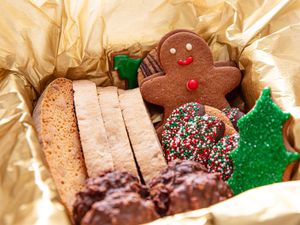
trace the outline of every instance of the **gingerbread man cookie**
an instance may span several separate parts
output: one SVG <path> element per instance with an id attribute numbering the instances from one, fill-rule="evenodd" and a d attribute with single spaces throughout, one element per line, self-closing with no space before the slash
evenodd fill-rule
<path id="1" fill-rule="evenodd" d="M 164 119 L 162 125 L 174 109 L 185 103 L 192 102 L 198 102 L 204 105 L 208 105 L 220 109 L 222 109 L 229 105 L 224 96 L 238 86 L 241 80 L 241 74 L 239 69 L 234 67 L 216 67 L 214 64 L 212 54 L 208 46 L 204 40 L 196 34 L 187 30 L 175 30 L 163 37 L 158 46 L 158 57 L 165 73 L 165 75 L 150 76 L 143 80 L 141 84 L 141 92 L 145 100 L 150 103 L 162 106 L 164 107 Z"/>

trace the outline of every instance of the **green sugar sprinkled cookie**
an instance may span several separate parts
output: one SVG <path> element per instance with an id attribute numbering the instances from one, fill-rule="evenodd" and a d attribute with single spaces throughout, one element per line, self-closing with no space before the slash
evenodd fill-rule
<path id="1" fill-rule="evenodd" d="M 234 193 L 234 194 L 238 194 L 249 189 L 265 185 L 283 181 L 283 177 L 287 172 L 287 167 L 291 170 L 290 164 L 300 158 L 298 153 L 291 151 L 291 147 L 287 145 L 284 136 L 286 133 L 286 126 L 283 125 L 291 118 L 290 113 L 284 113 L 272 100 L 270 92 L 270 88 L 265 88 L 256 103 L 255 107 L 238 121 L 238 125 L 240 133 L 240 140 L 237 148 L 229 154 L 234 166 L 234 170 L 232 175 L 228 182 Z"/>

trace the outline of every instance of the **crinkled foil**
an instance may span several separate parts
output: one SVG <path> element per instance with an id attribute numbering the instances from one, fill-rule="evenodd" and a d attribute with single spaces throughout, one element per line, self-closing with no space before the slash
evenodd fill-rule
<path id="1" fill-rule="evenodd" d="M 292 181 L 294 182 L 289 182 L 266 186 L 258 188 L 254 190 L 248 191 L 233 198 L 210 207 L 210 208 L 179 214 L 161 219 L 148 224 L 149 225 L 255 225 L 298 225 L 300 222 L 300 205 L 299 203 L 300 197 L 299 181 Z"/>
<path id="2" fill-rule="evenodd" d="M 46 165 L 43 160 L 31 116 L 34 103 L 47 84 L 57 77 L 66 77 L 72 79 L 89 79 L 103 86 L 119 83 L 114 74 L 109 72 L 111 68 L 110 53 L 129 50 L 133 56 L 142 57 L 155 45 L 166 32 L 178 28 L 187 28 L 199 33 L 210 45 L 215 60 L 235 60 L 243 71 L 242 92 L 248 106 L 252 107 L 264 86 L 271 86 L 274 99 L 283 109 L 292 113 L 295 119 L 290 134 L 295 146 L 300 148 L 300 44 L 300 0 L 213 0 L 153 0 L 149 1 L 131 0 L 75 0 L 0 0 L 0 159 L 0 225 L 55 224 L 66 225 L 70 223 L 58 196 Z M 173 216 L 156 221 L 151 224 L 233 224 L 244 225 L 248 224 L 295 225 L 300 223 L 300 180 L 258 188 L 244 193 L 224 202 L 206 209 Z M 294 178 L 299 179 L 300 168 Z"/>

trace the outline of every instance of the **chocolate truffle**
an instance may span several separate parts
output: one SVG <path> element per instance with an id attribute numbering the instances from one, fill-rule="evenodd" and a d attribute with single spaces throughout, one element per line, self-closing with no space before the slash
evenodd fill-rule
<path id="1" fill-rule="evenodd" d="M 157 212 L 162 216 L 174 214 L 206 207 L 232 197 L 232 192 L 230 188 L 221 178 L 217 173 L 208 173 L 204 166 L 199 163 L 191 161 L 174 161 L 169 164 L 169 166 L 150 182 L 150 195 L 156 207 Z"/>
<path id="2" fill-rule="evenodd" d="M 80 224 L 80 222 L 85 215 L 90 209 L 95 202 L 102 201 L 105 197 L 110 195 L 113 193 L 120 192 L 125 193 L 132 192 L 136 193 L 142 197 L 142 198 L 146 198 L 148 196 L 148 192 L 146 187 L 140 184 L 139 180 L 134 176 L 126 172 L 114 171 L 105 171 L 100 173 L 97 177 L 90 178 L 86 180 L 85 188 L 76 195 L 76 199 L 73 210 L 74 220 L 76 224 Z"/>
<path id="3" fill-rule="evenodd" d="M 84 225 L 122 225 L 134 225 L 146 223 L 156 219 L 159 217 L 155 210 L 154 205 L 151 200 L 146 200 L 142 198 L 138 193 L 132 193 L 116 192 L 106 197 L 104 201 L 100 201 L 93 204 L 91 209 L 90 209 L 82 220 L 81 224 Z"/>

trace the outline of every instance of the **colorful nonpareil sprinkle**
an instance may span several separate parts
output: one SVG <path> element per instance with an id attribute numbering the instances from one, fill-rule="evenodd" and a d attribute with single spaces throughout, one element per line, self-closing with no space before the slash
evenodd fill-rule
<path id="1" fill-rule="evenodd" d="M 239 139 L 239 135 L 238 134 L 234 134 L 230 136 L 225 136 L 216 143 L 212 148 L 210 152 L 209 156 L 207 160 L 207 168 L 209 172 L 213 172 L 222 174 L 221 175 L 223 180 L 228 180 L 230 177 L 233 171 L 233 165 L 231 159 L 229 159 L 229 153 L 231 152 L 237 147 Z"/>
<path id="2" fill-rule="evenodd" d="M 204 114 L 204 108 L 201 104 L 192 102 L 193 103 L 188 103 L 174 110 L 163 127 L 162 140 L 162 144 L 167 162 L 176 159 L 198 161 L 205 165 L 206 165 L 210 150 L 218 141 L 223 136 L 225 124 L 222 121 L 215 117 Z"/>
<path id="3" fill-rule="evenodd" d="M 230 120 L 236 130 L 238 131 L 240 129 L 237 127 L 237 123 L 240 118 L 245 115 L 243 112 L 242 112 L 237 108 L 233 108 L 227 107 L 229 108 L 225 108 L 222 110 L 223 114 L 225 114 Z"/>

